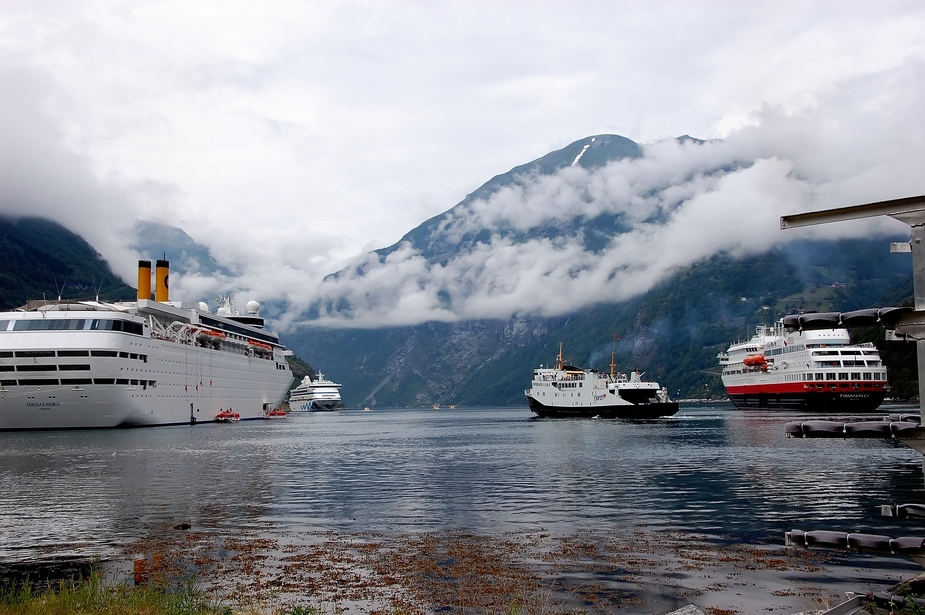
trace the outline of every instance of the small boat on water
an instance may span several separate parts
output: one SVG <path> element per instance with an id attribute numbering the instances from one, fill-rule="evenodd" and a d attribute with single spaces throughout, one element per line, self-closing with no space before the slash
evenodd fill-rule
<path id="1" fill-rule="evenodd" d="M 525 392 L 531 411 L 540 417 L 584 417 L 650 419 L 675 415 L 678 410 L 678 403 L 670 400 L 667 391 L 656 382 L 644 380 L 642 371 L 634 370 L 629 375 L 615 372 L 615 353 L 612 353 L 610 373 L 603 373 L 596 370 L 586 370 L 568 364 L 563 358 L 561 342 L 555 368 L 539 368 L 534 370 L 532 385 Z"/>
<path id="2" fill-rule="evenodd" d="M 275 408 L 277 409 L 268 410 L 266 414 L 266 419 L 283 419 L 287 417 L 285 411 L 279 408 Z"/>
<path id="3" fill-rule="evenodd" d="M 216 422 L 236 422 L 240 420 L 240 414 L 236 412 L 229 410 L 223 410 L 217 414 L 215 418 Z"/>

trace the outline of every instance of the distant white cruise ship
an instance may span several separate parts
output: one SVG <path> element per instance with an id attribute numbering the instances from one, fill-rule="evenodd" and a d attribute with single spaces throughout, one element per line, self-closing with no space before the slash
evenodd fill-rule
<path id="1" fill-rule="evenodd" d="M 300 384 L 290 394 L 289 400 L 290 410 L 296 412 L 331 411 L 344 409 L 339 390 L 342 385 L 326 379 L 321 372 L 317 372 L 315 380 L 312 380 L 310 376 L 305 376 Z"/>
<path id="2" fill-rule="evenodd" d="M 241 420 L 265 418 L 283 399 L 293 378 L 286 358 L 292 354 L 280 344 L 277 334 L 264 329 L 264 320 L 256 314 L 260 304 L 249 302 L 247 315 L 238 315 L 228 303 L 212 314 L 203 302 L 194 307 L 167 301 L 168 262 L 159 260 L 157 264 L 156 300 L 151 300 L 151 261 L 139 261 L 139 299 L 135 302 L 30 302 L 30 310 L 0 313 L 0 430 L 125 427 L 215 422 L 220 414 L 235 413 Z"/>

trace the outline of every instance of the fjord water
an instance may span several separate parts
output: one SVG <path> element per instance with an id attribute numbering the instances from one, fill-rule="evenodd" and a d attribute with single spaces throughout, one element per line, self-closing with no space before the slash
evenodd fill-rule
<path id="1" fill-rule="evenodd" d="M 286 420 L 125 430 L 0 433 L 0 562 L 38 558 L 48 553 L 95 553 L 105 556 L 113 547 L 185 521 L 200 529 L 417 532 L 456 530 L 479 534 L 540 529 L 559 534 L 639 525 L 716 534 L 737 542 L 782 543 L 785 529 L 821 529 L 906 535 L 917 532 L 906 521 L 879 517 L 879 504 L 925 502 L 921 455 L 887 440 L 806 440 L 785 438 L 783 423 L 810 415 L 737 411 L 728 405 L 683 407 L 675 418 L 646 422 L 607 420 L 535 420 L 525 408 L 349 410 L 336 413 L 292 414 Z"/>

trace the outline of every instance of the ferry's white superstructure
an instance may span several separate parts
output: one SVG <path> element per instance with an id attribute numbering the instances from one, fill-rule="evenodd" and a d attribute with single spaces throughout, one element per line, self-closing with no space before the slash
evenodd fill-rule
<path id="1" fill-rule="evenodd" d="M 242 420 L 263 418 L 284 399 L 292 378 L 287 358 L 291 353 L 280 344 L 277 334 L 263 328 L 263 319 L 255 314 L 237 315 L 227 308 L 211 314 L 204 303 L 194 307 L 141 298 L 136 302 L 47 302 L 28 310 L 0 313 L 0 430 L 127 427 L 213 422 L 223 410 L 239 414 Z"/>
<path id="2" fill-rule="evenodd" d="M 757 326 L 755 335 L 747 341 L 733 343 L 727 351 L 718 355 L 724 385 L 730 398 L 738 408 L 773 408 L 824 411 L 872 411 L 881 404 L 888 390 L 887 371 L 881 360 L 878 349 L 871 343 L 853 344 L 846 329 L 839 326 L 846 315 L 826 313 L 784 318 L 772 326 Z M 860 311 L 849 314 L 864 315 L 868 311 Z"/>
<path id="3" fill-rule="evenodd" d="M 524 391 L 531 411 L 541 417 L 588 417 L 644 419 L 675 415 L 679 409 L 678 403 L 670 400 L 667 391 L 656 382 L 643 380 L 641 372 L 633 371 L 629 376 L 614 371 L 613 354 L 610 374 L 592 370 L 586 370 L 567 364 L 562 355 L 561 343 L 555 368 L 534 368 L 532 387 Z"/>
<path id="4" fill-rule="evenodd" d="M 290 410 L 296 412 L 330 411 L 344 409 L 339 389 L 342 385 L 326 379 L 321 372 L 317 372 L 314 380 L 309 376 L 305 376 L 300 384 L 291 391 L 289 399 Z"/>

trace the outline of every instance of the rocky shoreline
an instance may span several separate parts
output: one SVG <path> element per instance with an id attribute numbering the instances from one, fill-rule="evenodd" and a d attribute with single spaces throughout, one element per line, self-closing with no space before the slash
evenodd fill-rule
<path id="1" fill-rule="evenodd" d="M 843 575 L 853 554 L 789 548 L 777 544 L 751 545 L 730 543 L 717 536 L 671 531 L 652 532 L 643 527 L 624 531 L 592 531 L 560 536 L 540 531 L 479 535 L 458 532 L 408 533 L 266 532 L 176 531 L 140 540 L 125 549 L 123 567 L 144 570 L 143 582 L 178 583 L 193 578 L 209 596 L 230 605 L 258 605 L 269 613 L 299 607 L 325 607 L 346 613 L 477 613 L 506 612 L 514 604 L 525 612 L 666 613 L 693 603 L 710 615 L 728 615 L 753 612 L 790 613 L 817 610 L 842 602 L 846 584 L 856 590 L 880 591 L 900 578 L 881 578 L 852 567 L 853 578 Z"/>

